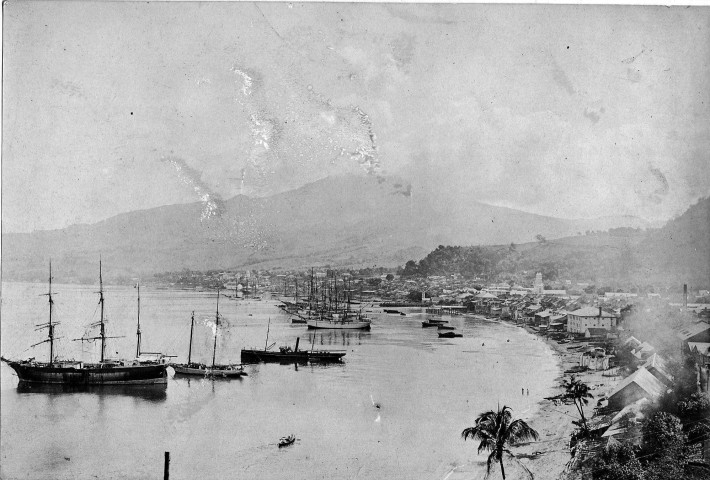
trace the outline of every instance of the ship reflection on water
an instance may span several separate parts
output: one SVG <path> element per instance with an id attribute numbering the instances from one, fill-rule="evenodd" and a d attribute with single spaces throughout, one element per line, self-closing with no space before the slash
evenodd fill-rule
<path id="1" fill-rule="evenodd" d="M 145 385 L 102 385 L 90 386 L 58 384 L 38 384 L 19 381 L 17 388 L 18 394 L 35 395 L 61 395 L 84 394 L 93 394 L 99 396 L 121 396 L 137 398 L 152 402 L 160 402 L 166 400 L 167 396 L 167 384 Z"/>
<path id="2" fill-rule="evenodd" d="M 371 332 L 359 330 L 355 331 L 339 330 L 322 330 L 317 333 L 309 334 L 308 341 L 312 344 L 322 346 L 333 346 L 337 345 L 344 346 L 355 346 L 362 345 L 362 341 L 371 337 Z"/>

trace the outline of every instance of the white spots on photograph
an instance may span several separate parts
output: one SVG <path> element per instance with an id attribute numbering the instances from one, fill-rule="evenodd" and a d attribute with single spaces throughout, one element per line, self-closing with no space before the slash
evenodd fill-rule
<path id="1" fill-rule="evenodd" d="M 250 119 L 252 126 L 252 137 L 254 140 L 254 145 L 258 147 L 263 147 L 264 150 L 269 150 L 270 146 L 269 145 L 275 126 L 273 122 L 267 119 L 262 119 L 258 113 L 254 113 L 250 115 Z"/>
<path id="2" fill-rule="evenodd" d="M 251 76 L 237 67 L 236 66 L 232 68 L 233 72 L 241 78 L 241 85 L 240 89 L 243 95 L 247 96 L 251 95 L 252 91 L 253 80 Z"/>
<path id="3" fill-rule="evenodd" d="M 164 157 L 160 160 L 173 166 L 180 180 L 192 189 L 198 198 L 203 204 L 203 209 L 201 215 L 201 221 L 221 215 L 224 209 L 222 200 L 220 196 L 212 192 L 203 182 L 199 173 L 188 165 L 183 159 L 176 157 Z"/>
<path id="4" fill-rule="evenodd" d="M 237 77 L 235 83 L 237 90 L 236 102 L 242 109 L 240 113 L 248 120 L 252 142 L 247 158 L 243 162 L 239 181 L 240 191 L 245 193 L 272 189 L 278 181 L 311 181 L 323 176 L 325 164 L 330 169 L 349 171 L 355 166 L 368 173 L 376 172 L 379 167 L 375 142 L 376 137 L 369 116 L 360 107 L 344 104 L 342 98 L 336 102 L 316 88 L 313 83 L 304 81 L 309 72 L 302 72 L 298 69 L 289 69 L 262 76 L 260 88 L 255 88 L 255 70 L 240 64 L 230 69 Z"/>

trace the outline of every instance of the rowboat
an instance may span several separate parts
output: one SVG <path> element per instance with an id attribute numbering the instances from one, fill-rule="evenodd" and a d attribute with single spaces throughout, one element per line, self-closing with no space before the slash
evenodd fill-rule
<path id="1" fill-rule="evenodd" d="M 278 443 L 278 447 L 281 448 L 286 447 L 294 443 L 296 439 L 294 435 L 289 435 L 289 436 L 281 438 Z"/>

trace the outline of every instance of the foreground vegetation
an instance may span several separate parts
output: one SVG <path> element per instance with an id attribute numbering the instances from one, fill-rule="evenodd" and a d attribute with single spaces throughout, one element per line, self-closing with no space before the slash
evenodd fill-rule
<path id="1" fill-rule="evenodd" d="M 464 440 L 469 439 L 480 442 L 478 448 L 478 453 L 485 452 L 491 452 L 487 460 L 487 471 L 486 478 L 490 474 L 492 465 L 498 462 L 503 479 L 506 478 L 503 460 L 504 454 L 508 454 L 510 458 L 515 459 L 514 454 L 509 450 L 509 446 L 532 440 L 537 440 L 539 436 L 537 431 L 532 428 L 524 421 L 520 419 L 513 420 L 510 407 L 504 406 L 496 411 L 488 411 L 479 415 L 474 426 L 462 430 L 462 436 Z"/>

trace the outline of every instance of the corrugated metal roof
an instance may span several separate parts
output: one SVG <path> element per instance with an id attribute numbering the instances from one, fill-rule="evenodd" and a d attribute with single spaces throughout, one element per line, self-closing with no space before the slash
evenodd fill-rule
<path id="1" fill-rule="evenodd" d="M 666 388 L 660 381 L 643 367 L 641 367 L 635 372 L 624 379 L 615 387 L 608 397 L 610 399 L 615 395 L 616 395 L 632 383 L 636 384 L 640 387 L 652 397 L 656 398 L 663 394 Z"/>
<path id="2" fill-rule="evenodd" d="M 679 330 L 677 337 L 685 340 L 705 331 L 710 329 L 710 324 L 703 322 L 699 322 Z"/>

